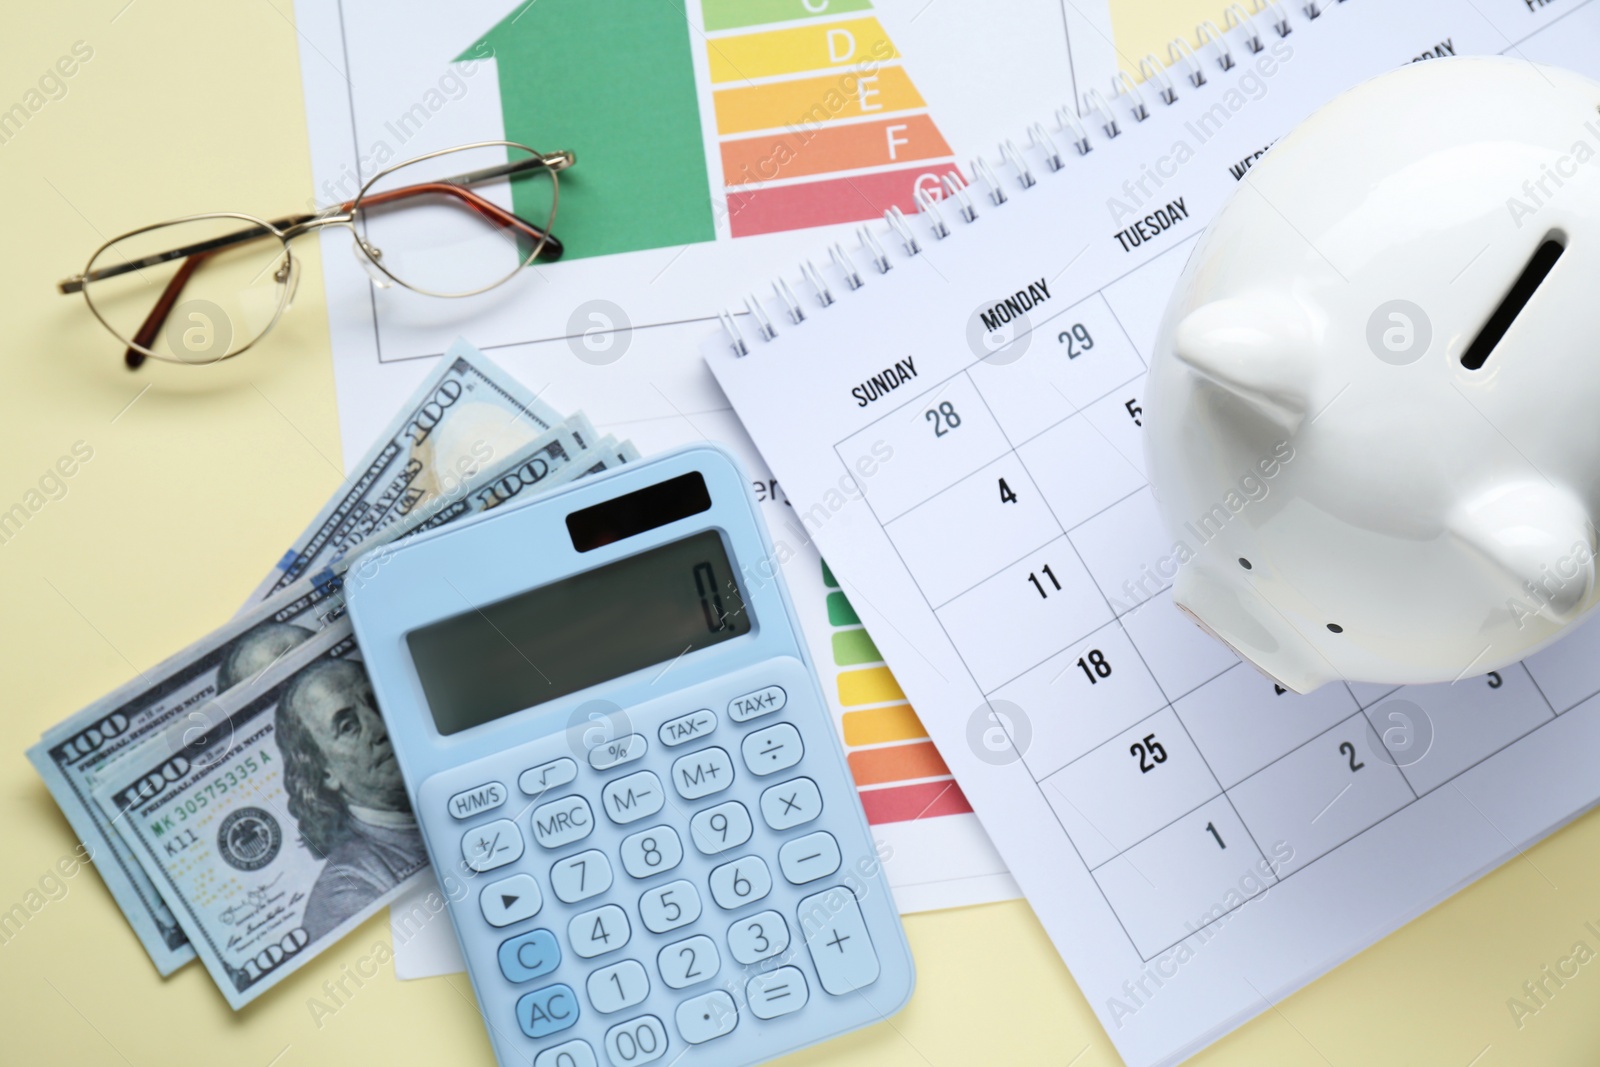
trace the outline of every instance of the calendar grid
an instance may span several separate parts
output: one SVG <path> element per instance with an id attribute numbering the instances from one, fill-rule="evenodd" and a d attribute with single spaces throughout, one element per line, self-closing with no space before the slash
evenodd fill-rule
<path id="1" fill-rule="evenodd" d="M 920 485 L 916 497 L 885 505 L 868 488 L 862 497 L 974 685 L 987 701 L 1045 671 L 1054 660 L 1102 634 L 1116 634 L 1132 654 L 1128 666 L 1153 689 L 1151 709 L 1078 740 L 1079 749 L 1064 760 L 1025 751 L 1020 757 L 1025 771 L 1140 960 L 1149 962 L 1269 889 L 1300 873 L 1538 729 L 1558 713 L 1525 664 L 1523 674 L 1549 716 L 1431 783 L 1420 782 L 1399 762 L 1375 761 L 1388 766 L 1390 797 L 1314 844 L 1305 859 L 1270 862 L 1285 839 L 1264 837 L 1263 815 L 1239 799 L 1329 745 L 1335 737 L 1363 739 L 1364 748 L 1343 740 L 1352 775 L 1370 759 L 1379 725 L 1373 713 L 1401 689 L 1388 689 L 1366 701 L 1349 685 L 1340 686 L 1347 712 L 1246 769 L 1223 774 L 1188 718 L 1195 710 L 1184 706 L 1220 685 L 1239 684 L 1230 675 L 1250 672 L 1240 661 L 1178 681 L 1163 679 L 1130 627 L 1131 619 L 1172 587 L 1171 581 L 1161 582 L 1150 596 L 1121 611 L 1077 537 L 1122 509 L 1133 507 L 1148 488 L 1141 471 L 1137 482 L 1076 515 L 1064 516 L 1045 487 L 1044 474 L 1025 453 L 1034 447 L 1053 458 L 1045 438 L 1075 420 L 1090 428 L 1103 446 L 1133 464 L 1088 413 L 1124 394 L 1136 391 L 1147 363 L 1103 294 L 1097 291 L 1065 310 L 1034 324 L 1033 331 L 1078 309 L 1089 318 L 1088 304 L 1113 326 L 1126 353 L 1138 361 L 1138 373 L 1118 376 L 1079 404 L 1060 392 L 1071 412 L 1038 423 L 1017 434 L 986 391 L 1001 387 L 977 377 L 984 359 L 969 363 L 834 445 L 835 457 L 848 475 L 851 471 L 846 451 L 850 442 L 893 420 L 918 428 L 929 415 L 937 432 L 941 407 L 963 418 L 983 419 L 988 443 L 965 457 L 965 465 L 939 481 Z M 1186 923 L 1181 931 L 1142 916 L 1115 882 L 1124 866 L 1154 892 L 1158 884 L 1140 865 L 1147 849 L 1162 847 L 1173 833 L 1193 832 L 1184 825 L 1215 811 L 1204 827 L 1226 852 L 1221 826 L 1232 826 L 1259 888 L 1228 905 L 1208 902 L 1198 913 L 1212 918 Z M 1050 559 L 1077 569 L 1071 575 L 1045 570 L 1057 593 L 1068 594 L 1063 583 L 1076 580 L 1083 598 L 1100 604 L 1080 617 L 1025 655 L 1013 654 L 1003 672 L 973 661 L 973 651 L 945 614 L 1050 552 L 1053 545 L 1069 550 Z M 1083 768 L 1104 763 L 1107 751 L 1116 757 L 1122 744 L 1142 733 L 1149 739 L 1160 735 L 1197 759 L 1197 775 L 1186 798 L 1128 834 L 1117 827 L 1100 827 L 1062 784 Z M 1009 476 L 1020 491 L 1039 498 L 1041 509 L 1031 530 L 1010 543 L 977 545 L 976 569 L 934 593 L 905 542 L 908 530 L 937 525 L 941 508 L 960 507 L 998 472 L 1001 486 Z M 1344 783 L 1311 819 L 1313 825 L 1341 805 L 1357 803 L 1346 796 L 1356 786 L 1353 779 Z M 1014 724 L 998 714 L 995 719 L 1018 752 Z M 1150 727 L 1168 715 L 1178 731 L 1167 735 Z M 1027 573 L 1043 598 L 1047 591 L 1036 567 Z M 1273 853 L 1262 847 L 1262 840 L 1274 841 Z M 1057 670 L 1052 685 L 1072 666 Z M 1085 832 L 1097 847 L 1086 849 Z"/>

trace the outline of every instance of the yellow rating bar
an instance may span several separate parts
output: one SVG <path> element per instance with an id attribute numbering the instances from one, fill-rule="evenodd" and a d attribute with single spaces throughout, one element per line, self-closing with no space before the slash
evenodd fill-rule
<path id="1" fill-rule="evenodd" d="M 878 20 L 870 17 L 825 25 L 793 27 L 714 39 L 706 42 L 712 83 L 717 84 L 837 68 L 855 68 L 859 73 L 875 74 L 877 65 L 900 57 Z"/>

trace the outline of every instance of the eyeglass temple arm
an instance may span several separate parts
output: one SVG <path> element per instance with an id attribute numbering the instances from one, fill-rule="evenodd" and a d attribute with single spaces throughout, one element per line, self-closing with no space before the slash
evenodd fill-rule
<path id="1" fill-rule="evenodd" d="M 537 240 L 545 241 L 538 258 L 554 261 L 562 256 L 564 247 L 558 238 L 473 192 L 466 185 L 533 169 L 562 170 L 571 165 L 574 158 L 570 152 L 557 152 L 538 160 L 528 160 L 484 169 L 428 183 L 409 186 L 364 197 L 362 203 L 379 204 L 429 192 L 457 197 L 496 224 L 521 230 Z M 81 291 L 85 284 L 204 252 L 211 252 L 268 236 L 271 230 L 256 226 L 191 245 L 64 279 L 58 283 L 59 293 L 68 294 Z M 317 214 L 301 214 L 272 221 L 269 225 L 286 236 L 309 227 L 326 216 Z M 355 200 L 340 204 L 335 214 L 347 214 L 355 207 Z"/>
<path id="2" fill-rule="evenodd" d="M 148 358 L 138 347 L 149 348 L 166 321 L 191 276 L 213 252 L 201 251 L 187 257 L 170 280 L 132 340 L 133 344 L 125 351 L 124 360 L 129 370 L 137 370 Z"/>

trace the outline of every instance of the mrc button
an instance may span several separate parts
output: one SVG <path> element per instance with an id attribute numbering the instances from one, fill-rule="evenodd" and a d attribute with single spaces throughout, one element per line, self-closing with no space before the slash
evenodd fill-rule
<path id="1" fill-rule="evenodd" d="M 500 782 L 488 782 L 457 793 L 451 797 L 447 803 L 450 814 L 458 820 L 470 818 L 480 813 L 495 809 L 503 805 L 507 798 L 507 791 Z"/>
<path id="2" fill-rule="evenodd" d="M 728 706 L 729 717 L 736 722 L 746 722 L 753 719 L 782 709 L 786 702 L 786 693 L 780 686 L 772 685 L 732 699 Z"/>
<path id="3" fill-rule="evenodd" d="M 590 806 L 583 796 L 573 795 L 540 806 L 532 812 L 531 822 L 536 841 L 543 847 L 550 849 L 558 848 L 586 837 L 592 832 L 594 823 Z"/>

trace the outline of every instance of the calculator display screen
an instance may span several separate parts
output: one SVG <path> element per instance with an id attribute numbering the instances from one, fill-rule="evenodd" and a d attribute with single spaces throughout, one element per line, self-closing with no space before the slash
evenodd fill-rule
<path id="1" fill-rule="evenodd" d="M 406 640 L 438 731 L 447 736 L 639 669 L 669 661 L 749 632 L 752 621 L 719 532 L 708 530 L 410 631 Z"/>

